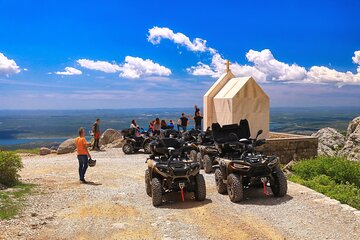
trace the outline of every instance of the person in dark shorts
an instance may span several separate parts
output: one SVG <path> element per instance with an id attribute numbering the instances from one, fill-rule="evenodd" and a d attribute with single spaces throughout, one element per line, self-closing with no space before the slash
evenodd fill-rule
<path id="1" fill-rule="evenodd" d="M 197 130 L 201 130 L 201 123 L 203 118 L 200 113 L 200 111 L 198 111 L 194 118 L 195 124 L 195 129 Z"/>
<path id="2" fill-rule="evenodd" d="M 180 123 L 180 129 L 181 127 L 183 131 L 186 131 L 187 129 L 188 123 L 188 119 L 185 115 L 184 113 L 181 114 Z"/>
<path id="3" fill-rule="evenodd" d="M 93 145 L 92 150 L 100 150 L 99 144 L 100 136 L 100 121 L 99 117 L 93 125 L 92 130 L 92 131 L 94 135 L 94 141 Z"/>
<path id="4" fill-rule="evenodd" d="M 79 128 L 78 133 L 79 133 L 79 137 L 76 138 L 75 141 L 76 146 L 77 150 L 77 156 L 79 164 L 79 177 L 81 182 L 83 183 L 87 183 L 85 179 L 85 174 L 88 167 L 88 161 L 89 157 L 91 160 L 91 156 L 87 148 L 87 144 L 88 145 L 84 136 L 84 128 Z"/>

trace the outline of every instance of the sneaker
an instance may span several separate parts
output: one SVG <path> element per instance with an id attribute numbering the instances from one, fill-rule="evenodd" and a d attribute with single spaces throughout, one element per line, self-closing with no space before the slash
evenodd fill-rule
<path id="1" fill-rule="evenodd" d="M 85 184 L 86 183 L 88 182 L 84 179 L 80 179 L 80 182 Z"/>

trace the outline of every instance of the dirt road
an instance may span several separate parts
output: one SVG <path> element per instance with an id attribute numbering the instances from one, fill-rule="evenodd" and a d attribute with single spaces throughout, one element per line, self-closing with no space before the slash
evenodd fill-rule
<path id="1" fill-rule="evenodd" d="M 311 190 L 302 186 L 289 182 L 289 193 L 285 198 L 264 197 L 261 190 L 252 189 L 245 192 L 247 199 L 239 204 L 231 203 L 227 195 L 221 195 L 216 192 L 213 174 L 206 174 L 207 198 L 203 203 L 192 200 L 191 194 L 187 195 L 185 203 L 180 202 L 180 194 L 170 195 L 168 200 L 162 207 L 154 208 L 151 203 L 151 199 L 146 195 L 144 186 L 145 154 L 124 156 L 121 149 L 109 149 L 104 152 L 93 153 L 94 157 L 97 161 L 97 166 L 88 170 L 87 179 L 94 183 L 85 185 L 78 182 L 77 161 L 74 154 L 24 157 L 24 168 L 21 174 L 23 181 L 39 184 L 34 193 L 28 198 L 22 213 L 14 219 L 0 222 L 0 239 L 338 239 L 360 239 L 360 216 L 358 212 Z"/>

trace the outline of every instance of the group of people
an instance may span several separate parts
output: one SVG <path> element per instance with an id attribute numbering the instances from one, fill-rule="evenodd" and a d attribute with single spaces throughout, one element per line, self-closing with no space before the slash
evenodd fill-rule
<path id="1" fill-rule="evenodd" d="M 201 115 L 200 109 L 199 109 L 196 104 L 194 107 L 195 111 L 194 116 L 190 116 L 190 115 L 186 116 L 185 113 L 182 113 L 180 118 L 178 119 L 177 124 L 177 130 L 187 131 L 187 130 L 189 123 L 189 118 L 194 120 L 195 124 L 195 129 L 197 130 L 201 130 L 201 123 L 203 118 Z M 163 129 L 174 129 L 175 125 L 173 120 L 169 120 L 169 124 L 168 122 L 167 124 L 165 120 L 159 120 L 161 119 L 157 118 L 149 123 L 149 131 L 151 131 L 155 134 L 160 134 L 160 130 Z M 132 123 L 130 127 L 130 128 L 134 127 L 138 127 Z M 134 119 L 133 122 L 135 122 L 136 123 Z"/>
<path id="2" fill-rule="evenodd" d="M 79 128 L 78 132 L 79 136 L 75 140 L 76 145 L 77 149 L 77 156 L 79 164 L 79 175 L 81 183 L 86 183 L 85 176 L 86 171 L 88 166 L 88 159 L 91 159 L 91 156 L 88 150 L 88 144 L 85 138 L 85 132 L 84 128 Z M 189 123 L 189 118 L 194 120 L 195 124 L 195 129 L 201 130 L 201 123 L 203 118 L 199 109 L 196 104 L 194 107 L 195 111 L 194 116 L 187 116 L 183 112 L 177 122 L 177 130 L 180 131 L 181 130 L 186 131 L 188 127 Z M 175 125 L 173 120 L 169 120 L 168 124 L 165 120 L 161 120 L 157 118 L 149 123 L 149 131 L 151 130 L 155 134 L 159 135 L 161 129 L 174 129 Z M 94 139 L 92 150 L 100 150 L 99 144 L 101 135 L 100 128 L 100 120 L 101 119 L 97 118 L 90 131 L 90 135 L 93 135 Z M 135 134 L 139 134 L 140 130 L 140 126 L 137 124 L 135 119 L 131 121 L 130 129 L 134 130 Z"/>

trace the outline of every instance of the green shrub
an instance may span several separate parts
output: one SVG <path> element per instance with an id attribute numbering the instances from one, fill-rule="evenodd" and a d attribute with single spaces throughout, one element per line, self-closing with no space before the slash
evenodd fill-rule
<path id="1" fill-rule="evenodd" d="M 18 172 L 23 166 L 21 159 L 16 153 L 4 151 L 0 153 L 0 183 L 7 186 L 12 186 L 16 184 L 18 180 L 19 174 L 18 176 Z"/>
<path id="2" fill-rule="evenodd" d="M 351 161 L 338 157 L 332 157 L 320 156 L 312 160 L 306 160 L 296 163 L 292 168 L 294 174 L 288 178 L 290 180 L 296 182 L 313 189 L 330 197 L 338 200 L 342 203 L 345 203 L 354 207 L 360 210 L 360 163 Z"/>
<path id="3" fill-rule="evenodd" d="M 312 160 L 307 160 L 296 163 L 292 168 L 292 169 L 297 175 L 306 180 L 308 180 L 320 175 L 324 175 L 328 176 L 337 183 L 348 183 L 353 184 L 360 188 L 360 163 L 358 162 L 350 161 L 340 157 L 332 157 L 320 156 Z"/>
<path id="4" fill-rule="evenodd" d="M 28 184 L 18 183 L 14 186 L 13 185 L 12 191 L 0 191 L 0 220 L 3 219 L 9 219 L 18 214 L 21 209 L 24 200 L 26 195 L 32 192 L 32 188 L 36 186 L 32 184 Z"/>

